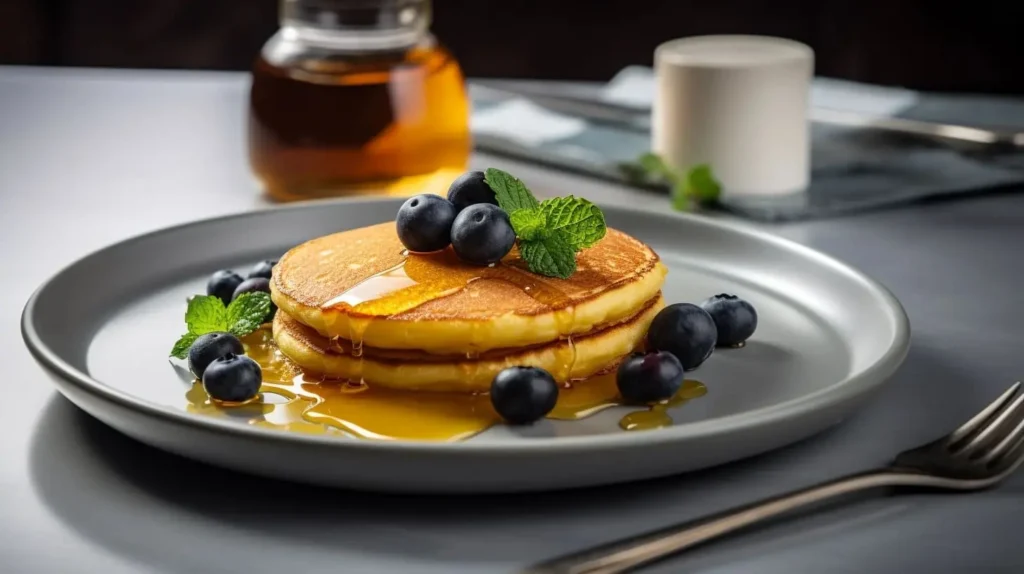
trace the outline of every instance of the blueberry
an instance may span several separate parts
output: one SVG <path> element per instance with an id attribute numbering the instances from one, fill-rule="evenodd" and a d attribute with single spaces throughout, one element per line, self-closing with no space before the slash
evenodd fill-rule
<path id="1" fill-rule="evenodd" d="M 256 292 L 261 292 L 270 293 L 270 280 L 262 277 L 256 277 L 245 280 L 236 287 L 231 298 L 233 300 L 243 293 Z"/>
<path id="2" fill-rule="evenodd" d="M 397 233 L 404 246 L 411 252 L 427 253 L 441 250 L 449 246 L 452 225 L 457 213 L 455 206 L 447 200 L 439 196 L 430 194 L 422 194 L 409 198 L 399 209 L 396 220 Z"/>
<path id="3" fill-rule="evenodd" d="M 188 357 L 189 370 L 198 378 L 202 379 L 203 375 L 209 364 L 218 358 L 231 354 L 244 354 L 244 349 L 240 340 L 233 335 L 223 332 L 212 332 L 200 336 L 193 343 L 189 350 Z"/>
<path id="4" fill-rule="evenodd" d="M 260 366 L 252 359 L 243 355 L 237 355 L 232 353 L 216 359 L 207 367 L 202 379 L 205 390 L 211 398 L 222 401 L 239 402 L 248 400 L 256 396 L 262 382 L 262 374 Z"/>
<path id="5" fill-rule="evenodd" d="M 235 290 L 232 296 L 232 300 L 244 293 L 255 292 L 264 292 L 269 294 L 271 292 L 269 279 L 258 277 L 244 280 Z M 276 313 L 277 309 L 276 305 L 272 302 L 270 308 L 270 312 L 267 318 L 268 321 L 273 318 Z"/>
<path id="6" fill-rule="evenodd" d="M 529 424 L 541 419 L 553 409 L 558 397 L 558 386 L 551 374 L 541 368 L 517 366 L 504 369 L 493 379 L 490 392 L 491 401 L 498 414 L 510 424 Z"/>
<path id="7" fill-rule="evenodd" d="M 715 347 L 718 336 L 714 320 L 703 308 L 688 303 L 680 303 L 667 306 L 658 313 L 650 325 L 647 336 L 649 351 L 666 351 L 673 354 L 681 363 L 685 370 L 695 369 L 711 355 Z"/>
<path id="8" fill-rule="evenodd" d="M 259 278 L 271 279 L 273 267 L 277 264 L 277 260 L 264 260 L 253 266 L 247 276 L 248 279 Z"/>
<path id="9" fill-rule="evenodd" d="M 453 248 L 458 256 L 465 261 L 480 265 L 486 265 L 497 262 L 509 252 L 514 244 L 516 236 L 507 213 L 496 205 L 486 204 L 476 204 L 466 208 L 456 217 L 451 230 L 451 240 Z"/>
<path id="10" fill-rule="evenodd" d="M 717 346 L 739 346 L 752 336 L 757 326 L 757 313 L 753 306 L 746 301 L 730 294 L 718 294 L 701 303 L 701 307 L 710 314 L 717 328 Z"/>
<path id="11" fill-rule="evenodd" d="M 644 354 L 635 354 L 626 359 L 618 368 L 616 381 L 620 394 L 627 403 L 638 404 L 651 403 L 671 398 L 681 387 L 684 379 L 684 369 L 679 360 L 669 352 L 661 351 Z"/>
<path id="12" fill-rule="evenodd" d="M 472 171 L 463 174 L 454 180 L 448 191 L 447 198 L 455 207 L 458 212 L 471 205 L 484 203 L 498 205 L 494 191 L 485 183 L 485 174 L 480 171 Z"/>
<path id="13" fill-rule="evenodd" d="M 235 289 L 243 282 L 243 278 L 239 275 L 229 270 L 221 270 L 212 274 L 207 283 L 207 295 L 212 295 L 217 297 L 227 304 L 231 301 Z"/>

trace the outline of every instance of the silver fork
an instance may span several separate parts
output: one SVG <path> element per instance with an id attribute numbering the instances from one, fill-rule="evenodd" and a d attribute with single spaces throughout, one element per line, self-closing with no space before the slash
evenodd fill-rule
<path id="1" fill-rule="evenodd" d="M 853 492 L 871 488 L 900 486 L 934 488 L 961 491 L 979 490 L 996 485 L 1012 473 L 1024 459 L 1024 394 L 1020 394 L 1021 383 L 1017 382 L 984 409 L 951 433 L 937 440 L 901 453 L 887 466 L 826 482 L 693 521 L 629 539 L 600 546 L 532 566 L 520 574 L 613 574 L 631 571 L 643 565 L 748 526 L 803 507 Z"/>

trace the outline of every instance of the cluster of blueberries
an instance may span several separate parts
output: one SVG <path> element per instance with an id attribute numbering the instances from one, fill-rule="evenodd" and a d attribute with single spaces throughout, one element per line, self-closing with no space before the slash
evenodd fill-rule
<path id="1" fill-rule="evenodd" d="M 497 262 L 511 250 L 515 242 L 516 236 L 507 213 L 498 206 L 494 191 L 486 184 L 484 172 L 474 171 L 465 173 L 453 181 L 447 194 L 447 199 L 431 194 L 422 194 L 409 198 L 399 209 L 396 220 L 398 237 L 409 252 L 424 253 L 439 251 L 451 245 L 457 256 L 466 262 L 478 265 L 488 265 Z"/>
<path id="2" fill-rule="evenodd" d="M 733 347 L 742 345 L 754 332 L 757 326 L 757 312 L 750 303 L 733 295 L 718 294 L 699 304 L 680 303 L 667 306 L 656 315 L 647 332 L 647 353 L 634 353 L 621 363 L 616 374 L 616 384 L 624 401 L 631 404 L 647 404 L 671 398 L 682 386 L 685 371 L 695 369 L 710 357 L 716 346 Z M 500 372 L 492 383 L 490 395 L 495 410 L 508 422 L 514 424 L 529 424 L 546 416 L 555 406 L 558 396 L 558 385 L 550 373 L 537 367 L 511 367 Z"/>
<path id="3" fill-rule="evenodd" d="M 207 283 L 207 295 L 217 296 L 226 305 L 242 294 L 252 292 L 261 292 L 270 293 L 270 282 L 273 268 L 278 261 L 272 260 L 265 260 L 254 265 L 245 278 L 231 270 L 221 270 L 212 274 Z M 272 316 L 275 309 L 272 307 Z"/>
<path id="4" fill-rule="evenodd" d="M 262 383 L 262 373 L 258 364 L 244 354 L 243 344 L 236 336 L 225 332 L 211 332 L 198 337 L 189 348 L 188 363 L 190 371 L 202 382 L 207 393 L 213 399 L 231 402 L 243 402 L 256 396 Z M 215 296 L 227 304 L 242 294 L 252 292 L 270 292 L 269 282 L 276 260 L 266 260 L 258 263 L 252 268 L 244 279 L 232 270 L 220 270 L 211 275 L 207 284 L 207 294 Z M 269 319 L 273 317 L 276 310 L 272 303 Z"/>

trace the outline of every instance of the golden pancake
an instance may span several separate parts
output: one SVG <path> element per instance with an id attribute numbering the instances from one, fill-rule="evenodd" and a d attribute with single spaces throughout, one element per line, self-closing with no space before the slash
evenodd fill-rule
<path id="1" fill-rule="evenodd" d="M 660 293 L 643 305 L 638 313 L 625 321 L 605 326 L 590 333 L 551 343 L 525 348 L 498 349 L 483 353 L 475 359 L 460 355 L 446 357 L 408 350 L 380 349 L 364 346 L 360 350 L 361 356 L 353 356 L 349 341 L 328 339 L 280 311 L 276 316 L 273 325 L 274 338 L 282 353 L 305 370 L 328 378 L 360 380 L 370 384 L 394 389 L 436 391 L 481 392 L 489 390 L 491 382 L 497 373 L 509 366 L 535 366 L 547 370 L 560 382 L 584 378 L 613 367 L 626 355 L 642 345 L 648 326 L 664 303 Z"/>
<path id="2" fill-rule="evenodd" d="M 551 278 L 529 272 L 515 249 L 494 267 L 473 266 L 458 259 L 450 248 L 435 254 L 407 254 L 397 236 L 394 223 L 390 222 L 316 238 L 292 249 L 275 266 L 271 284 L 273 300 L 285 314 L 327 338 L 340 337 L 374 348 L 421 350 L 436 354 L 476 353 L 492 349 L 515 348 L 541 344 L 592 331 L 597 326 L 630 318 L 659 292 L 667 272 L 652 249 L 628 235 L 611 228 L 599 243 L 577 254 L 577 271 L 568 279 Z"/>

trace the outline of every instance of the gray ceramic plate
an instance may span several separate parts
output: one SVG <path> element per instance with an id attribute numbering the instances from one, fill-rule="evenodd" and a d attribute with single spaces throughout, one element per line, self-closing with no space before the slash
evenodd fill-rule
<path id="1" fill-rule="evenodd" d="M 627 410 L 622 406 L 577 422 L 544 422 L 522 431 L 500 426 L 462 443 L 389 442 L 303 434 L 251 426 L 229 418 L 215 418 L 186 412 L 186 385 L 168 364 L 167 350 L 181 331 L 185 296 L 203 291 L 207 274 L 221 267 L 242 268 L 315 236 L 392 219 L 400 202 L 375 200 L 305 204 L 194 223 L 127 240 L 81 259 L 45 283 L 29 301 L 23 314 L 23 333 L 29 348 L 65 396 L 98 419 L 143 442 L 192 458 L 247 472 L 326 485 L 409 492 L 523 491 L 586 486 L 669 475 L 747 457 L 805 438 L 841 421 L 876 392 L 904 359 L 909 343 L 909 323 L 898 301 L 880 285 L 842 263 L 796 244 L 699 218 L 606 209 L 608 223 L 643 240 L 655 248 L 671 270 L 663 292 L 669 302 L 698 301 L 712 294 L 731 291 L 751 301 L 759 311 L 759 329 L 745 349 L 719 351 L 693 375 L 708 385 L 708 395 L 672 411 L 674 427 L 640 432 L 623 432 L 616 423 Z"/>

